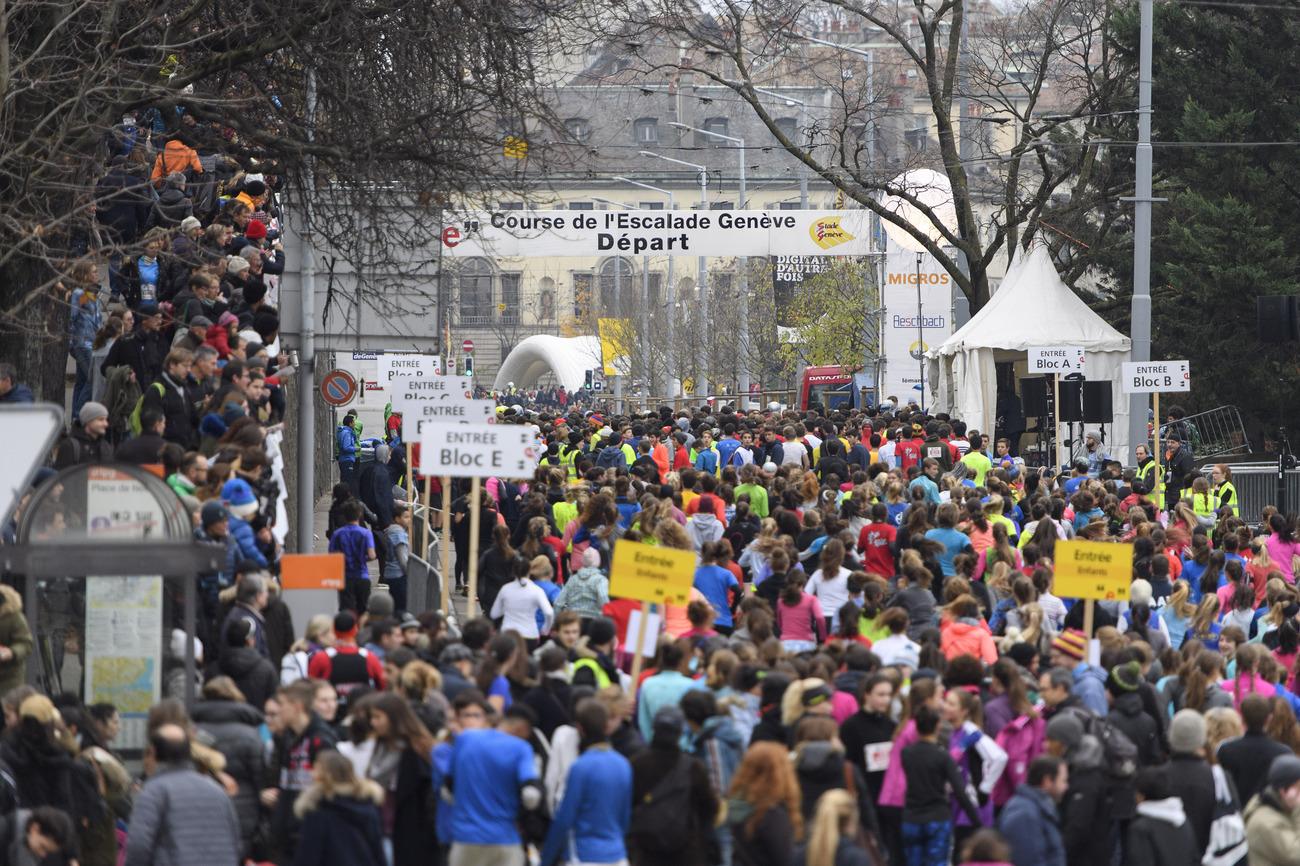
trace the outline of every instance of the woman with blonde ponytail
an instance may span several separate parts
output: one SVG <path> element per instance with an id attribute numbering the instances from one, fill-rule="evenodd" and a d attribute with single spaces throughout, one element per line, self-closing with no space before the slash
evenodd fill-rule
<path id="1" fill-rule="evenodd" d="M 858 827 L 856 801 L 845 789 L 832 789 L 823 794 L 818 801 L 808 844 L 796 853 L 794 866 L 864 866 L 869 862 L 866 853 L 855 841 Z"/>

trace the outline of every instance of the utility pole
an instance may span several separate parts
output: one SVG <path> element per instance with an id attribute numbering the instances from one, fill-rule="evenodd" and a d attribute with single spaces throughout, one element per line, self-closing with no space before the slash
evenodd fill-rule
<path id="1" fill-rule="evenodd" d="M 314 157 L 308 154 L 304 174 L 303 229 L 301 239 L 302 262 L 300 284 L 300 341 L 297 371 L 299 395 L 297 506 L 297 549 L 299 553 L 312 553 L 314 538 L 314 465 L 315 443 L 314 413 L 316 388 L 314 382 L 315 348 L 314 317 L 315 265 L 314 208 L 316 192 L 314 173 Z M 309 65 L 306 71 L 305 106 L 306 134 L 309 142 L 313 140 L 317 95 L 314 65 Z"/>
<path id="2" fill-rule="evenodd" d="M 674 346 L 671 337 L 676 324 L 676 309 L 674 303 L 674 257 L 667 256 L 667 308 L 671 311 L 672 323 L 669 328 L 670 338 L 668 342 L 665 367 L 667 371 L 666 396 L 675 397 L 672 385 L 673 376 L 676 371 Z M 646 358 L 645 391 L 648 396 L 650 385 L 648 338 L 649 321 L 648 282 L 643 288 L 643 307 L 641 319 L 641 357 Z M 671 214 L 675 209 L 674 195 L 671 191 L 617 175 L 614 180 L 664 195 L 668 198 L 667 210 Z"/>
<path id="3" fill-rule="evenodd" d="M 1150 258 L 1152 206 L 1156 200 L 1152 196 L 1152 147 L 1151 140 L 1153 12 L 1154 0 L 1140 0 L 1140 27 L 1138 140 L 1135 157 L 1134 236 L 1134 279 L 1131 306 L 1131 362 L 1151 361 L 1151 329 Z M 1132 394 L 1130 398 L 1129 447 L 1147 441 L 1147 398 L 1145 394 Z M 1162 419 L 1156 418 L 1155 422 L 1158 426 Z"/>
<path id="4" fill-rule="evenodd" d="M 697 319 L 699 327 L 697 358 L 698 368 L 695 385 L 695 397 L 707 396 L 708 384 L 708 349 L 706 337 L 706 331 L 708 327 L 707 268 L 707 258 L 699 255 L 698 262 L 697 293 L 699 298 L 699 313 Z M 708 171 L 706 166 L 689 162 L 648 151 L 640 151 L 641 156 L 654 158 L 697 169 L 700 185 L 700 211 L 707 214 L 708 208 L 707 193 Z"/>

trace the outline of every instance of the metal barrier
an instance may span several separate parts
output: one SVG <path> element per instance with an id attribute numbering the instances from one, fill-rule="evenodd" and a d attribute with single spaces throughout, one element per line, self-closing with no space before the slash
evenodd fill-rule
<path id="1" fill-rule="evenodd" d="M 1232 482 L 1239 498 L 1239 516 L 1250 524 L 1258 524 L 1262 509 L 1267 505 L 1277 505 L 1277 476 L 1278 464 L 1276 460 L 1265 462 L 1233 462 L 1229 464 L 1232 474 Z M 1295 509 L 1300 500 L 1300 468 L 1285 472 L 1286 501 L 1289 509 Z M 1215 461 L 1207 458 L 1198 458 L 1195 465 L 1208 478 Z"/>
<path id="2" fill-rule="evenodd" d="M 1209 411 L 1187 416 L 1174 424 L 1161 424 L 1162 437 L 1180 423 L 1192 429 L 1191 449 L 1198 459 L 1234 454 L 1248 454 L 1252 452 L 1238 408 L 1234 406 L 1223 406 Z"/>

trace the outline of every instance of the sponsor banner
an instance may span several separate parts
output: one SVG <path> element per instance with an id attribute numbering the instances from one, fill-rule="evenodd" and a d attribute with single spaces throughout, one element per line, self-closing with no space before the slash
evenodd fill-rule
<path id="1" fill-rule="evenodd" d="M 671 211 L 655 210 L 567 211 L 514 211 L 474 214 L 444 228 L 441 237 L 444 253 L 456 257 L 570 256 L 583 257 L 614 255 L 723 256 L 823 256 L 866 255 L 872 251 L 871 214 L 868 210 L 840 211 Z"/>
<path id="2" fill-rule="evenodd" d="M 912 399 L 929 407 L 932 402 L 927 383 L 922 382 L 923 375 L 927 375 L 924 353 L 942 344 L 952 333 L 953 284 L 950 276 L 929 253 L 920 253 L 919 277 L 920 289 L 918 306 L 918 253 L 902 248 L 890 240 L 887 249 L 883 298 L 885 310 L 883 349 L 887 360 L 882 385 L 882 395 L 895 397 L 904 403 Z M 927 387 L 923 398 L 916 386 L 920 383 Z"/>

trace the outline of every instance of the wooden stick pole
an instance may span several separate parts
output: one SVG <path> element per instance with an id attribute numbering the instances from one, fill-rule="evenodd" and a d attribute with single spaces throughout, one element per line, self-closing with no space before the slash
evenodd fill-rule
<path id="1" fill-rule="evenodd" d="M 429 543 L 430 523 L 430 503 L 431 499 L 430 484 L 430 478 L 425 476 L 423 495 L 424 517 L 422 533 L 422 546 L 420 549 L 420 558 L 427 561 Z"/>
<path id="2" fill-rule="evenodd" d="M 466 619 L 474 619 L 475 614 L 478 572 L 479 539 L 481 519 L 480 508 L 481 486 L 481 478 L 475 477 L 472 481 L 470 501 L 469 554 L 468 571 L 469 579 L 467 608 Z"/>
<path id="3" fill-rule="evenodd" d="M 442 495 L 441 522 L 443 534 L 440 543 L 441 563 L 442 600 L 441 609 L 444 614 L 448 613 L 450 606 L 450 596 L 453 585 L 451 581 L 451 517 L 450 513 L 451 501 L 451 478 L 444 476 L 442 480 Z"/>
<path id="4" fill-rule="evenodd" d="M 1164 510 L 1163 476 L 1161 468 L 1162 454 L 1160 423 L 1159 392 L 1153 392 L 1153 413 L 1154 417 L 1153 432 L 1153 444 L 1154 452 L 1152 456 L 1155 462 L 1154 477 L 1153 481 L 1156 494 L 1156 506 L 1158 512 Z"/>
<path id="5" fill-rule="evenodd" d="M 1095 599 L 1085 599 L 1084 626 L 1084 632 L 1090 640 L 1093 636 L 1093 632 Z"/>
<path id="6" fill-rule="evenodd" d="M 1063 444 L 1061 440 L 1060 429 L 1060 394 L 1059 389 L 1060 375 L 1058 372 L 1054 377 L 1054 439 L 1056 446 L 1058 471 L 1064 471 L 1064 467 Z"/>

